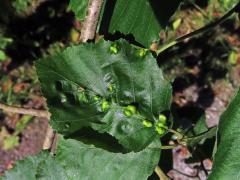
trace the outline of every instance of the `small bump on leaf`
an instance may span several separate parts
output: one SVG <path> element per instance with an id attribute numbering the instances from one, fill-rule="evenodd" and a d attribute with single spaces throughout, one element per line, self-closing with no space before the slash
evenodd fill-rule
<path id="1" fill-rule="evenodd" d="M 129 105 L 125 108 L 130 111 L 134 114 L 136 114 L 136 110 L 137 111 L 135 106 L 131 105 Z"/>
<path id="2" fill-rule="evenodd" d="M 124 110 L 124 114 L 128 117 L 133 116 L 131 115 L 136 114 L 137 111 L 135 106 L 131 105 L 129 105 L 123 109 L 126 109 Z"/>
<path id="3" fill-rule="evenodd" d="M 128 117 L 130 117 L 134 114 L 129 110 L 125 109 L 124 111 L 124 115 Z"/>
<path id="4" fill-rule="evenodd" d="M 100 97 L 98 96 L 94 96 L 94 101 L 99 101 L 100 99 Z"/>
<path id="5" fill-rule="evenodd" d="M 156 131 L 159 135 L 163 135 L 166 131 L 167 130 L 161 127 L 156 126 L 155 131 L 156 129 Z"/>
<path id="6" fill-rule="evenodd" d="M 119 52 L 119 48 L 117 44 L 112 44 L 110 47 L 110 52 L 113 54 L 117 54 Z"/>
<path id="7" fill-rule="evenodd" d="M 109 102 L 105 100 L 102 101 L 101 109 L 102 107 L 102 111 L 107 111 L 110 107 Z"/>
<path id="8" fill-rule="evenodd" d="M 159 116 L 159 122 L 163 123 L 161 124 L 166 124 L 167 120 L 167 117 L 165 115 L 161 114 Z"/>
<path id="9" fill-rule="evenodd" d="M 86 94 L 84 92 L 80 92 L 77 96 L 77 97 L 80 103 L 81 102 L 88 103 L 88 100 Z"/>
<path id="10" fill-rule="evenodd" d="M 151 121 L 145 120 L 141 123 L 146 127 L 150 127 L 149 128 L 153 126 L 153 123 Z"/>
<path id="11" fill-rule="evenodd" d="M 137 51 L 137 55 L 140 57 L 144 57 L 146 54 L 148 50 L 146 49 L 142 49 L 144 48 L 140 49 Z"/>

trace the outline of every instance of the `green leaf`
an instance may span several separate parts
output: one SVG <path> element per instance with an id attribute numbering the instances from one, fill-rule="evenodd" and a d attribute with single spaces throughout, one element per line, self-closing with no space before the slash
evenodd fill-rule
<path id="1" fill-rule="evenodd" d="M 69 139 L 70 140 L 60 140 L 59 147 L 57 151 L 57 155 L 56 159 L 61 165 L 65 170 L 69 178 L 71 177 L 75 177 L 75 179 L 92 179 L 96 180 L 109 179 L 137 179 L 141 179 L 145 180 L 153 171 L 158 162 L 160 155 L 160 144 L 154 142 L 142 151 L 135 153 L 133 152 L 125 154 L 119 153 L 114 153 L 98 148 L 97 148 L 92 145 L 87 145 L 82 143 L 78 141 Z"/>
<path id="2" fill-rule="evenodd" d="M 191 146 L 192 147 L 198 144 L 202 144 L 208 139 L 210 139 L 214 137 L 215 135 L 216 137 L 217 127 L 213 127 L 206 131 L 191 137 L 189 137 L 183 140 L 187 143 L 187 146 Z"/>
<path id="3" fill-rule="evenodd" d="M 100 132 L 107 132 L 116 138 L 126 149 L 137 151 L 142 149 L 148 145 L 155 138 L 157 134 L 154 129 L 145 127 L 142 123 L 145 119 L 155 122 L 161 112 L 169 110 L 171 101 L 171 95 L 172 91 L 170 83 L 164 80 L 162 73 L 150 52 L 142 53 L 142 49 L 134 48 L 125 41 L 121 40 L 113 44 L 102 40 L 96 44 L 89 43 L 69 48 L 57 56 L 51 57 L 37 61 L 36 67 L 44 96 L 47 98 L 48 106 L 51 113 L 51 125 L 59 132 L 65 134 L 70 134 L 84 127 L 91 127 Z M 128 116 L 125 113 L 126 108 L 129 104 L 136 106 L 136 114 Z"/>
<path id="4" fill-rule="evenodd" d="M 205 115 L 202 115 L 194 126 L 187 134 L 187 137 L 183 139 L 187 144 L 187 146 L 192 147 L 198 144 L 204 144 L 207 139 L 212 139 L 215 135 L 216 137 L 217 127 L 208 128 L 206 124 L 206 119 Z"/>
<path id="5" fill-rule="evenodd" d="M 42 152 L 36 156 L 30 156 L 23 160 L 19 161 L 15 164 L 14 168 L 9 171 L 6 171 L 4 176 L 3 176 L 1 180 L 18 180 L 16 179 L 27 180 L 45 179 L 48 180 L 66 180 L 67 178 L 63 168 L 58 164 L 55 162 L 51 155 L 47 152 Z"/>
<path id="6" fill-rule="evenodd" d="M 193 129 L 194 133 L 193 131 L 194 135 L 197 135 L 205 132 L 209 130 L 208 129 L 206 122 L 206 118 L 205 114 L 201 116 L 195 125 Z"/>
<path id="7" fill-rule="evenodd" d="M 220 0 L 220 4 L 224 7 L 222 8 L 229 10 L 230 9 L 240 1 L 238 0 Z"/>
<path id="8" fill-rule="evenodd" d="M 170 18 L 176 10 L 180 4 L 181 0 L 173 0 L 166 2 L 167 1 L 151 0 L 117 0 L 115 4 L 111 1 L 107 1 L 105 7 L 105 13 L 103 17 L 100 32 L 104 32 L 109 31 L 110 33 L 114 33 L 118 31 L 126 35 L 130 34 L 134 36 L 135 40 L 140 43 L 146 47 L 150 47 L 153 42 L 159 42 L 159 34 L 161 30 L 164 30 Z M 111 11 L 114 6 L 113 13 L 110 19 L 109 18 L 110 15 L 108 11 L 112 12 Z M 108 27 L 108 30 L 104 29 Z"/>
<path id="9" fill-rule="evenodd" d="M 23 13 L 28 10 L 29 7 L 30 9 L 31 5 L 31 0 L 14 0 L 11 2 L 13 7 L 17 13 Z"/>
<path id="10" fill-rule="evenodd" d="M 85 17 L 87 13 L 87 9 L 89 0 L 70 0 L 69 7 L 75 14 L 78 19 L 80 20 L 84 20 Z"/>
<path id="11" fill-rule="evenodd" d="M 212 172 L 210 175 L 209 180 L 218 180 L 235 179 L 239 179 L 240 175 L 239 169 L 240 165 L 240 155 L 239 157 L 240 152 L 239 148 L 240 136 L 239 137 L 240 131 L 240 127 L 239 129 L 240 121 L 240 92 L 239 90 L 235 97 L 230 104 L 227 109 L 223 114 L 220 119 L 220 121 L 218 129 L 219 136 L 220 136 L 218 148 L 214 158 L 214 160 Z"/>
<path id="12" fill-rule="evenodd" d="M 17 165 L 11 170 L 5 173 L 5 177 L 0 180 L 14 180 L 19 179 L 23 180 L 46 179 L 56 180 L 69 179 L 75 180 L 82 179 L 80 180 L 89 179 L 99 180 L 106 179 L 117 179 L 121 180 L 130 179 L 135 179 L 144 180 L 151 175 L 159 160 L 160 154 L 160 142 L 154 142 L 142 151 L 135 153 L 133 152 L 125 154 L 119 153 L 114 153 L 89 145 L 83 143 L 72 139 L 65 140 L 61 138 L 58 144 L 57 154 L 54 157 L 47 153 L 43 152 L 36 156 L 30 157 L 22 161 L 17 162 Z"/>
<path id="13" fill-rule="evenodd" d="M 92 127 L 102 133 L 107 132 L 119 140 L 119 143 L 123 145 L 126 148 L 131 150 L 138 151 L 143 149 L 154 139 L 158 136 L 154 129 L 154 127 L 150 128 L 146 127 L 142 124 L 143 118 L 136 115 L 129 117 L 125 116 L 122 112 L 122 108 L 120 107 L 115 107 L 110 109 L 110 110 L 103 119 L 104 124 L 96 125 Z"/>
<path id="14" fill-rule="evenodd" d="M 0 62 L 6 60 L 7 58 L 7 56 L 4 51 L 0 50 Z"/>

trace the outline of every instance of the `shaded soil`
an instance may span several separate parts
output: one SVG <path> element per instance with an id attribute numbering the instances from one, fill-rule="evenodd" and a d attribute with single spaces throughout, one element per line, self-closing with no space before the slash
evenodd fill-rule
<path id="1" fill-rule="evenodd" d="M 0 174 L 4 172 L 4 170 L 12 168 L 16 160 L 22 159 L 27 156 L 36 154 L 42 149 L 42 145 L 45 137 L 46 131 L 48 124 L 48 120 L 46 119 L 41 119 L 35 118 L 26 128 L 23 132 L 22 131 L 20 142 L 21 140 L 21 144 L 17 147 L 9 151 L 5 151 L 0 148 Z"/>

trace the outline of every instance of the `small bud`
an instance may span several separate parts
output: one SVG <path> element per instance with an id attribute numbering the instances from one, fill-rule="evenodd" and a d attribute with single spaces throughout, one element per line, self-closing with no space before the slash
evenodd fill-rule
<path id="1" fill-rule="evenodd" d="M 172 140 L 177 140 L 178 138 L 174 133 L 171 137 Z"/>
<path id="2" fill-rule="evenodd" d="M 141 123 L 146 127 L 150 127 L 149 128 L 153 126 L 153 123 L 151 121 L 145 120 Z"/>

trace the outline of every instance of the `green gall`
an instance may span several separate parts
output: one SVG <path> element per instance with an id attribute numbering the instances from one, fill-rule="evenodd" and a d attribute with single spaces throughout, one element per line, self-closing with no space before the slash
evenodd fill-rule
<path id="1" fill-rule="evenodd" d="M 158 127 L 156 126 L 155 130 L 156 130 L 159 135 L 163 135 L 166 131 L 164 128 Z"/>
<path id="2" fill-rule="evenodd" d="M 138 56 L 140 57 L 144 57 L 146 54 L 148 50 L 146 49 L 142 49 L 138 50 Z"/>
<path id="3" fill-rule="evenodd" d="M 137 111 L 135 106 L 131 105 L 129 105 L 125 108 L 128 110 L 132 112 L 132 114 L 136 114 L 136 110 Z"/>
<path id="4" fill-rule="evenodd" d="M 108 90 L 111 92 L 113 92 L 115 89 L 115 85 L 111 84 L 108 86 Z"/>
<path id="5" fill-rule="evenodd" d="M 149 128 L 153 126 L 153 123 L 151 121 L 145 120 L 141 123 L 146 127 L 150 127 Z"/>
<path id="6" fill-rule="evenodd" d="M 100 97 L 98 96 L 94 96 L 94 101 L 99 101 L 100 99 Z"/>
<path id="7" fill-rule="evenodd" d="M 128 117 L 132 116 L 134 114 L 132 112 L 126 109 L 124 111 L 124 115 L 126 115 Z"/>
<path id="8" fill-rule="evenodd" d="M 168 128 L 166 125 L 160 122 L 157 122 L 156 127 L 158 127 L 166 129 Z"/>
<path id="9" fill-rule="evenodd" d="M 103 100 L 101 105 L 102 111 L 105 111 L 109 109 L 110 107 L 109 102 L 105 100 Z"/>
<path id="10" fill-rule="evenodd" d="M 110 46 L 110 52 L 114 54 L 117 54 L 119 50 L 117 44 L 114 44 Z"/>
<path id="11" fill-rule="evenodd" d="M 167 120 L 167 117 L 165 115 L 161 114 L 159 116 L 159 122 L 163 123 L 161 124 L 166 124 Z"/>
<path id="12" fill-rule="evenodd" d="M 128 106 L 124 108 L 124 114 L 129 117 L 133 115 L 134 113 L 135 115 L 137 111 L 135 106 L 131 105 L 128 105 Z"/>

